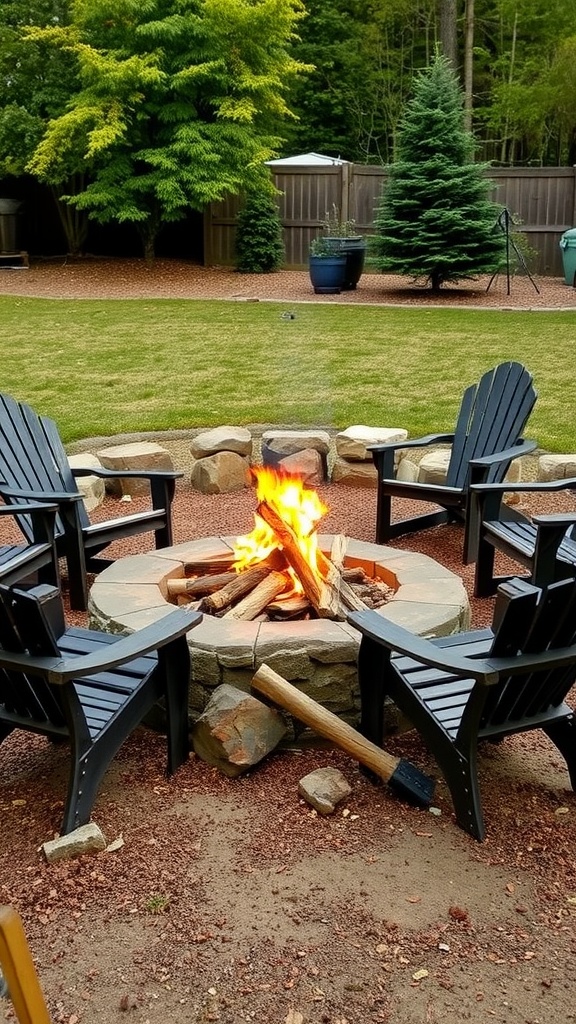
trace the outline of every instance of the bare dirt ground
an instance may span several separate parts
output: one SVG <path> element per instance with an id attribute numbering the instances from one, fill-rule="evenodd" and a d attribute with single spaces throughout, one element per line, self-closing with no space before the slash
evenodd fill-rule
<path id="1" fill-rule="evenodd" d="M 480 774 L 488 834 L 478 845 L 454 825 L 448 791 L 439 780 L 434 802 L 440 815 L 403 805 L 386 787 L 371 785 L 344 753 L 322 748 L 277 753 L 247 776 L 231 781 L 193 756 L 172 780 L 165 779 L 165 740 L 148 729 L 139 729 L 119 754 L 104 779 L 93 815 L 110 842 L 122 835 L 124 844 L 116 851 L 48 867 L 38 848 L 59 826 L 66 775 L 67 750 L 23 733 L 13 734 L 0 748 L 0 903 L 13 903 L 23 916 L 53 1020 L 65 1024 L 113 1024 L 120 1021 L 240 1024 L 243 1020 L 271 1024 L 432 1024 L 461 1021 L 536 1024 L 576 1020 L 573 978 L 576 947 L 576 802 L 563 761 L 545 738 L 533 733 L 481 749 Z M 257 279 L 165 261 L 153 272 L 138 261 L 87 261 L 81 264 L 42 264 L 26 272 L 0 273 L 0 293 L 77 297 L 147 295 L 315 300 L 306 275 L 291 273 Z M 178 487 L 174 518 L 176 541 L 210 534 L 243 532 L 253 525 L 254 502 L 251 493 L 207 497 L 191 491 L 185 482 Z M 370 541 L 375 536 L 374 492 L 327 484 L 322 493 L 331 509 L 322 528 Z M 329 764 L 339 767 L 352 785 L 352 797 L 332 816 L 323 819 L 297 798 L 297 780 L 314 768 Z M 460 563 L 461 535 L 457 527 L 442 527 L 396 542 L 425 552 L 461 574 L 469 590 L 473 571 Z M 329 297 L 329 301 L 424 301 L 399 281 L 390 289 L 370 275 L 353 295 Z M 387 748 L 439 778 L 434 763 L 413 732 L 387 740 Z M 538 280 L 544 306 L 574 308 L 574 292 L 560 281 Z M 456 299 L 471 304 L 511 305 L 511 299 L 480 288 Z M 537 305 L 531 283 L 513 281 L 514 308 Z M 473 601 L 474 626 L 490 621 L 492 600 Z M 150 538 L 139 537 L 117 546 L 116 555 L 146 550 Z M 97 516 L 123 512 L 111 498 Z M 9 1004 L 0 1002 L 0 1013 L 11 1016 Z"/>

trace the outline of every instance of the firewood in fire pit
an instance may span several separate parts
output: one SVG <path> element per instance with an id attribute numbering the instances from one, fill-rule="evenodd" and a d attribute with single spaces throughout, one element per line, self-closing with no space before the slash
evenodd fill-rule
<path id="1" fill-rule="evenodd" d="M 235 554 L 231 551 L 214 558 L 184 563 L 184 573 L 186 577 L 197 577 L 198 575 L 219 574 L 224 572 L 230 569 L 235 559 Z"/>
<path id="2" fill-rule="evenodd" d="M 285 598 L 280 598 L 271 602 L 266 608 L 271 618 L 275 619 L 286 620 L 297 618 L 303 618 L 306 612 L 310 611 L 311 607 L 309 600 L 305 595 L 297 595 Z"/>
<path id="3" fill-rule="evenodd" d="M 274 571 L 270 572 L 266 567 L 266 577 L 241 601 L 227 612 L 223 617 L 244 620 L 252 620 L 262 612 L 273 599 L 290 585 L 289 578 L 283 573 Z"/>
<path id="4" fill-rule="evenodd" d="M 199 577 L 184 579 L 172 579 L 167 581 L 166 585 L 168 594 L 172 596 L 183 594 L 188 595 L 191 599 L 195 597 L 201 597 L 219 590 L 236 579 L 237 573 L 234 571 L 224 573 L 203 575 Z"/>
<path id="5" fill-rule="evenodd" d="M 201 611 L 212 614 L 225 608 L 248 593 L 270 574 L 270 568 L 264 564 L 259 564 L 241 573 L 234 574 L 234 579 L 221 589 L 203 599 L 200 606 Z"/>
<path id="6" fill-rule="evenodd" d="M 258 506 L 258 514 L 271 527 L 282 546 L 284 555 L 298 577 L 305 593 L 320 618 L 345 619 L 345 611 L 340 601 L 339 590 L 334 584 L 326 579 L 317 577 L 301 551 L 293 530 L 267 502 L 263 501 Z"/>

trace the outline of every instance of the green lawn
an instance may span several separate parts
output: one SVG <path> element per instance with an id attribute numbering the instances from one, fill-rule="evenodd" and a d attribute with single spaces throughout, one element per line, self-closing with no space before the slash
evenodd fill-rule
<path id="1" fill-rule="evenodd" d="M 0 335 L 5 361 L 0 388 L 56 419 L 64 441 L 96 435 L 229 424 L 269 423 L 337 427 L 362 424 L 405 427 L 413 437 L 431 431 L 451 429 L 464 387 L 497 362 L 511 358 L 523 362 L 533 374 L 539 397 L 526 434 L 551 452 L 576 451 L 576 419 L 573 381 L 576 359 L 573 350 L 576 319 L 573 312 L 520 312 L 306 304 L 286 306 L 277 303 L 186 300 L 42 300 L 0 297 Z M 282 319 L 283 310 L 294 310 L 296 319 Z"/>

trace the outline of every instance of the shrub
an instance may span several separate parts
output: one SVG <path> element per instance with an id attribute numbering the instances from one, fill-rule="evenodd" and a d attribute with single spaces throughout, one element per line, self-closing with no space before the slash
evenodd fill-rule
<path id="1" fill-rule="evenodd" d="M 269 273 L 279 269 L 284 259 L 284 247 L 282 239 L 282 227 L 274 194 L 263 190 L 255 190 L 247 193 L 244 204 L 238 216 L 236 239 L 236 267 L 239 272 L 248 273 Z"/>

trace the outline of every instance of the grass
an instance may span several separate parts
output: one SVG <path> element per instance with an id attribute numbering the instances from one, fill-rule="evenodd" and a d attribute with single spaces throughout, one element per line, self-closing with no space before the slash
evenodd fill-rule
<path id="1" fill-rule="evenodd" d="M 572 392 L 574 313 L 568 312 L 402 309 L 322 304 L 236 303 L 213 300 L 47 300 L 0 297 L 0 334 L 6 359 L 0 388 L 56 419 L 64 441 L 100 435 L 230 424 L 265 423 L 343 427 L 359 423 L 407 428 L 411 436 L 451 429 L 464 387 L 497 362 L 515 358 L 533 372 L 539 398 L 526 435 L 553 452 L 576 451 L 576 421 Z M 281 318 L 287 308 L 295 312 L 295 319 Z"/>

